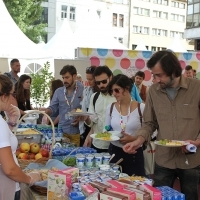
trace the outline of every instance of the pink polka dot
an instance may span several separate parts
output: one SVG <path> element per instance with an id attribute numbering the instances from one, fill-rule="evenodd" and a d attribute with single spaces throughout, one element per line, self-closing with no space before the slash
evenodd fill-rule
<path id="1" fill-rule="evenodd" d="M 181 60 L 179 61 L 183 70 L 184 68 L 185 70 L 186 65 L 185 61 Z"/>
<path id="2" fill-rule="evenodd" d="M 123 69 L 128 69 L 130 67 L 131 63 L 129 59 L 125 58 L 123 58 L 122 60 L 121 58 L 120 65 Z"/>
<path id="3" fill-rule="evenodd" d="M 113 53 L 115 56 L 115 57 L 119 57 L 123 54 L 123 50 L 115 50 L 114 48 Z"/>
<path id="4" fill-rule="evenodd" d="M 146 70 L 144 71 L 145 75 L 145 81 L 149 81 L 152 77 L 152 75 L 150 71 L 148 70 Z"/>
<path id="5" fill-rule="evenodd" d="M 142 59 L 137 59 L 135 62 L 135 64 L 136 68 L 140 70 L 144 68 L 145 66 L 145 61 Z"/>
<path id="6" fill-rule="evenodd" d="M 90 58 L 91 64 L 92 65 L 99 66 L 100 64 L 100 59 L 98 57 L 94 56 Z"/>
<path id="7" fill-rule="evenodd" d="M 199 61 L 200 59 L 200 52 L 197 52 L 196 55 L 196 57 Z"/>

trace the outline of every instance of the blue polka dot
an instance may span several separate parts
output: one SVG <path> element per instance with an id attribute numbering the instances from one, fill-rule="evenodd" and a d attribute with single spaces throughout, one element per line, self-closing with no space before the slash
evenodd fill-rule
<path id="1" fill-rule="evenodd" d="M 97 53 L 101 56 L 106 56 L 108 52 L 108 49 L 97 49 Z"/>
<path id="2" fill-rule="evenodd" d="M 186 52 L 188 53 L 183 53 L 183 57 L 187 60 L 190 60 L 192 57 L 192 53 Z"/>
<path id="3" fill-rule="evenodd" d="M 144 58 L 150 58 L 152 54 L 152 51 L 142 51 L 142 54 Z"/>

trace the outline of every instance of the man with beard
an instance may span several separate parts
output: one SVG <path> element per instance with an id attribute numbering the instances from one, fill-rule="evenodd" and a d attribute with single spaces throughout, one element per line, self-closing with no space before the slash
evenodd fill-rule
<path id="1" fill-rule="evenodd" d="M 200 81 L 195 79 L 187 78 L 182 75 L 182 69 L 179 61 L 173 52 L 163 51 L 159 51 L 154 54 L 147 63 L 148 68 L 152 71 L 152 74 L 155 79 L 156 83 L 151 86 L 149 90 L 143 115 L 144 117 L 144 122 L 141 128 L 136 133 L 136 137 L 134 141 L 127 144 L 123 148 L 125 152 L 134 154 L 137 150 L 145 141 L 149 142 L 154 131 L 158 130 L 157 140 L 163 139 L 187 141 L 197 147 L 196 153 L 187 152 L 186 146 L 179 147 L 157 146 L 155 156 L 154 186 L 167 186 L 172 187 L 177 176 L 179 177 L 181 189 L 181 192 L 185 194 L 187 200 L 198 200 L 198 187 L 200 168 L 200 122 Z"/>
<path id="2" fill-rule="evenodd" d="M 10 63 L 11 71 L 7 73 L 7 72 L 3 74 L 5 75 L 10 78 L 10 79 L 13 83 L 15 85 L 19 78 L 18 74 L 20 71 L 20 65 L 21 67 L 19 60 L 17 59 L 12 59 Z"/>
<path id="3" fill-rule="evenodd" d="M 76 68 L 72 65 L 66 65 L 61 69 L 60 74 L 61 75 L 63 80 L 64 86 L 57 89 L 54 94 L 50 105 L 45 111 L 48 115 L 54 114 L 58 109 L 59 113 L 59 122 L 58 126 L 62 126 L 63 132 L 63 136 L 66 140 L 68 139 L 72 142 L 70 143 L 75 143 L 78 147 L 80 144 L 80 136 L 78 124 L 78 120 L 76 118 L 68 116 L 68 112 L 74 111 L 78 108 L 81 108 L 80 102 L 82 101 L 83 84 L 78 81 L 76 81 L 77 76 L 77 72 Z"/>
<path id="4" fill-rule="evenodd" d="M 94 139 L 92 140 L 90 136 L 93 133 L 100 133 L 103 131 L 105 123 L 106 111 L 108 105 L 115 101 L 116 101 L 114 97 L 108 94 L 108 89 L 107 87 L 112 78 L 112 71 L 106 66 L 100 66 L 98 67 L 97 67 L 93 74 L 95 79 L 95 82 L 100 91 L 99 95 L 94 106 L 94 98 L 97 93 L 93 94 L 90 99 L 90 103 L 88 111 L 90 113 L 96 113 L 95 117 L 87 118 L 85 122 L 88 126 L 92 128 L 85 141 L 84 146 L 91 146 L 91 142 L 92 143 L 92 147 L 96 149 L 98 153 L 108 151 L 108 149 L 110 142 L 102 141 Z"/>

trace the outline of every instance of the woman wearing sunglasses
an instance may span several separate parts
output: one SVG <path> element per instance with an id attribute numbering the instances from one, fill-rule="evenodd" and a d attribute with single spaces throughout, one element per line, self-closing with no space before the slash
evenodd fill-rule
<path id="1" fill-rule="evenodd" d="M 16 136 L 10 131 L 17 125 L 16 123 L 19 118 L 20 114 L 19 109 L 15 106 L 11 105 L 14 99 L 13 95 L 14 89 L 13 84 L 9 78 L 3 75 L 0 75 L 0 110 L 5 112 L 8 118 L 7 123 L 0 115 L 0 125 L 1 129 L 0 136 L 1 136 L 0 143 L 0 200 L 20 200 L 20 189 L 19 182 L 26 183 L 31 186 L 35 182 L 40 180 L 40 174 L 35 172 L 30 173 L 27 175 L 23 172 L 19 166 L 15 155 L 17 146 L 18 146 L 18 142 Z"/>
<path id="2" fill-rule="evenodd" d="M 120 74 L 113 78 L 109 84 L 108 89 L 109 93 L 113 95 L 117 99 L 112 108 L 111 109 L 112 103 L 107 108 L 105 125 L 111 126 L 114 131 L 120 131 L 122 136 L 119 141 L 114 141 L 110 143 L 109 149 L 109 153 L 115 155 L 111 162 L 114 163 L 123 157 L 123 161 L 121 164 L 123 172 L 129 175 L 133 175 L 134 174 L 138 176 L 145 176 L 144 165 L 143 151 L 142 147 L 138 149 L 137 153 L 133 155 L 134 154 L 129 154 L 124 152 L 122 148 L 125 144 L 129 142 L 134 140 L 136 130 L 140 128 L 141 126 L 140 116 L 138 108 L 138 101 L 132 100 L 131 96 L 132 84 L 129 78 L 126 75 Z M 139 105 L 143 114 L 144 104 L 142 103 Z"/>

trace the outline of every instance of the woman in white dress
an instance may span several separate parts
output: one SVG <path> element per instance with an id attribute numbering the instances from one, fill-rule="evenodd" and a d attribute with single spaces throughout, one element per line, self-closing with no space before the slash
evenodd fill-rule
<path id="1" fill-rule="evenodd" d="M 113 164 L 121 158 L 123 158 L 123 162 L 121 164 L 123 172 L 129 175 L 133 175 L 134 174 L 138 176 L 145 176 L 144 166 L 144 162 L 143 151 L 142 147 L 138 149 L 137 153 L 133 155 L 134 154 L 129 154 L 124 152 L 122 147 L 127 143 L 133 141 L 135 137 L 135 131 L 141 127 L 141 120 L 140 111 L 142 114 L 145 106 L 142 102 L 140 105 L 137 101 L 131 99 L 131 93 L 132 85 L 130 79 L 126 75 L 120 74 L 113 78 L 109 84 L 108 89 L 109 93 L 113 95 L 116 99 L 112 109 L 112 104 L 107 107 L 105 126 L 111 126 L 114 131 L 120 131 L 122 135 L 119 141 L 114 141 L 110 143 L 109 150 L 109 154 L 115 154 L 115 157 L 111 161 Z"/>
<path id="2" fill-rule="evenodd" d="M 40 180 L 40 173 L 31 173 L 27 175 L 21 170 L 18 164 L 15 153 L 18 143 L 16 136 L 10 131 L 17 125 L 16 123 L 20 116 L 19 109 L 11 104 L 13 102 L 13 98 L 14 88 L 12 83 L 9 78 L 3 75 L 0 75 L 0 110 L 5 112 L 8 118 L 7 122 L 0 116 L 0 125 L 1 129 L 0 136 L 0 200 L 20 200 L 20 191 L 19 182 L 25 183 L 31 185 L 36 182 Z"/>

